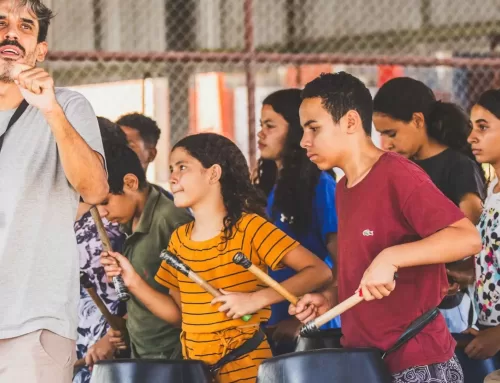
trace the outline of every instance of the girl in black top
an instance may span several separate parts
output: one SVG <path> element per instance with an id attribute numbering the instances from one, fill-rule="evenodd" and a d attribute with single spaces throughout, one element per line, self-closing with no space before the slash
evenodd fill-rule
<path id="1" fill-rule="evenodd" d="M 468 115 L 456 104 L 437 101 L 432 90 L 423 83 L 412 78 L 403 77 L 390 80 L 380 88 L 374 99 L 374 108 L 373 123 L 380 134 L 383 149 L 396 152 L 414 161 L 424 169 L 439 189 L 462 210 L 463 214 L 475 224 L 479 221 L 482 210 L 482 202 L 485 197 L 484 174 L 472 153 L 470 145 L 467 141 L 471 128 Z M 452 278 L 449 293 L 440 307 L 444 309 L 453 309 L 461 303 L 464 294 L 459 291 L 459 286 Z M 468 263 L 459 266 L 473 269 L 473 263 L 471 258 Z M 458 311 L 454 313 L 448 312 L 452 316 L 462 316 Z M 452 327 L 451 330 L 460 331 L 464 330 Z M 457 266 L 447 265 L 450 269 Z M 464 323 L 468 318 L 461 318 Z"/>
<path id="2" fill-rule="evenodd" d="M 403 77 L 393 79 L 383 85 L 374 98 L 374 115 L 373 121 L 378 132 L 380 132 L 383 149 L 397 152 L 413 160 L 423 168 L 442 192 L 459 207 L 473 223 L 477 223 L 481 214 L 484 196 L 484 175 L 474 157 L 467 139 L 470 132 L 469 116 L 458 105 L 437 101 L 431 89 L 418 80 Z"/>

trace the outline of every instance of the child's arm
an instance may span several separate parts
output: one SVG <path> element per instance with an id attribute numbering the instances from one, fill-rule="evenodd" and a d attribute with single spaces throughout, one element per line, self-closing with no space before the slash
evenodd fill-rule
<path id="1" fill-rule="evenodd" d="M 462 197 L 459 203 L 459 208 L 469 220 L 475 224 L 478 223 L 483 210 L 482 202 L 480 198 L 477 194 L 473 193 L 468 193 Z"/>
<path id="2" fill-rule="evenodd" d="M 389 262 L 398 267 L 407 267 L 443 263 L 448 263 L 464 259 L 472 254 L 476 254 L 481 251 L 482 245 L 480 236 L 478 231 L 468 218 L 464 218 L 447 227 L 419 241 L 399 245 L 388 248 L 381 252 L 378 257 L 382 261 Z"/>
<path id="3" fill-rule="evenodd" d="M 126 285 L 134 296 L 138 299 L 155 315 L 161 319 L 175 326 L 180 326 L 181 322 L 181 313 L 179 307 L 171 296 L 162 293 L 154 289 L 139 276 L 127 258 L 117 252 L 102 253 L 101 262 L 105 269 L 107 275 L 110 279 L 113 277 L 121 274 Z"/>
<path id="4" fill-rule="evenodd" d="M 282 264 L 295 270 L 297 274 L 281 283 L 288 291 L 297 296 L 300 296 L 308 292 L 313 291 L 331 282 L 332 278 L 332 273 L 326 264 L 320 259 L 302 246 L 297 246 L 284 255 L 281 261 Z M 247 314 L 251 314 L 263 308 L 275 303 L 281 302 L 285 299 L 274 290 L 270 288 L 265 289 L 250 293 L 231 293 L 223 291 L 224 295 L 216 298 L 212 302 L 212 304 L 219 302 L 223 303 L 218 310 L 226 313 L 228 317 L 237 318 Z"/>
<path id="5" fill-rule="evenodd" d="M 332 282 L 332 273 L 328 266 L 318 257 L 302 246 L 298 246 L 286 254 L 281 261 L 280 264 L 291 268 L 298 273 L 281 283 L 282 286 L 296 296 L 301 296 L 309 292 L 314 291 Z M 254 293 L 256 299 L 260 302 L 261 308 L 283 301 L 285 299 L 271 288 L 267 288 Z"/>

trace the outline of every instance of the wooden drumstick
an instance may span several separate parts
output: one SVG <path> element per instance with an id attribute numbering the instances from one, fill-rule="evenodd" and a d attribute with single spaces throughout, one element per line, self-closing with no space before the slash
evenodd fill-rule
<path id="1" fill-rule="evenodd" d="M 310 321 L 303 326 L 300 331 L 300 336 L 307 336 L 319 331 L 320 327 L 341 314 L 350 309 L 359 303 L 364 300 L 361 290 L 358 290 L 354 295 L 339 304 L 323 314 L 313 320 Z M 396 271 L 394 274 L 394 280 L 398 279 L 398 274 Z"/>
<path id="2" fill-rule="evenodd" d="M 364 300 L 364 298 L 357 293 L 352 296 L 331 309 L 313 320 L 310 321 L 303 326 L 300 331 L 300 336 L 308 336 L 320 330 L 321 325 L 322 326 L 339 315 L 340 315 L 351 308 Z"/>
<path id="3" fill-rule="evenodd" d="M 99 234 L 99 236 L 103 245 L 103 251 L 113 251 L 112 246 L 99 213 L 96 207 L 94 205 L 89 209 L 92 216 Z M 126 301 L 130 299 L 130 294 L 125 284 L 121 275 L 113 276 L 112 280 L 118 297 L 120 301 Z"/>
<path id="4" fill-rule="evenodd" d="M 123 331 L 123 326 L 119 319 L 110 313 L 109 309 L 107 307 L 97 293 L 95 287 L 90 280 L 89 276 L 84 272 L 80 270 L 80 281 L 81 285 L 85 288 L 92 300 L 108 323 L 113 330 Z M 83 367 L 86 363 L 85 358 L 81 358 L 75 362 L 74 367 L 75 369 Z"/>
<path id="5" fill-rule="evenodd" d="M 288 301 L 294 305 L 296 305 L 298 301 L 298 298 L 292 294 L 286 289 L 266 273 L 256 266 L 242 253 L 238 252 L 233 258 L 233 262 L 243 267 L 249 271 L 257 277 L 257 278 L 277 292 L 282 296 Z"/>
<path id="6" fill-rule="evenodd" d="M 81 285 L 85 288 L 95 304 L 98 308 L 101 313 L 108 323 L 113 330 L 122 331 L 123 329 L 122 324 L 118 318 L 109 312 L 108 307 L 107 307 L 97 293 L 96 290 L 89 277 L 86 273 L 81 271 L 80 274 L 80 281 Z"/>
<path id="7" fill-rule="evenodd" d="M 176 256 L 166 250 L 165 250 L 160 253 L 160 258 L 166 261 L 169 265 L 189 278 L 197 284 L 214 297 L 217 297 L 222 295 L 221 293 L 206 281 L 193 271 Z M 253 315 L 247 314 L 249 315 L 244 315 L 241 319 L 244 321 L 249 321 Z"/>

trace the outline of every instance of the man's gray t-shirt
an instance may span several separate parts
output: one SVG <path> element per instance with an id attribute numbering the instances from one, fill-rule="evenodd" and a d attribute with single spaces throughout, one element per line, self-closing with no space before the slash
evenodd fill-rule
<path id="1" fill-rule="evenodd" d="M 48 124 L 39 110 L 30 105 L 19 119 L 7 132 L 0 154 L 0 339 L 16 337 L 41 329 L 45 329 L 67 338 L 76 339 L 76 331 L 78 322 L 77 307 L 79 299 L 79 261 L 75 235 L 73 227 L 79 200 L 79 195 L 67 180 L 59 157 L 55 139 Z M 71 124 L 92 149 L 104 156 L 103 146 L 96 117 L 90 104 L 80 93 L 56 87 L 56 97 Z M 0 112 L 0 135 L 4 133 L 14 110 Z"/>

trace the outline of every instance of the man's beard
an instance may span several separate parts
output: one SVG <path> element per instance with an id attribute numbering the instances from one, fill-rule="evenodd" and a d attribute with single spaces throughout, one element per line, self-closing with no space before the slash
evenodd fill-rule
<path id="1" fill-rule="evenodd" d="M 0 58 L 0 83 L 8 83 L 6 84 L 14 83 L 14 80 L 12 76 L 12 70 L 17 60 L 4 59 Z M 34 59 L 35 53 L 33 52 L 26 55 L 23 61 L 28 65 L 36 65 L 36 60 Z"/>
<path id="2" fill-rule="evenodd" d="M 14 60 L 4 60 L 0 65 L 0 83 L 12 83 L 15 81 L 12 77 L 12 70 L 14 66 Z"/>

